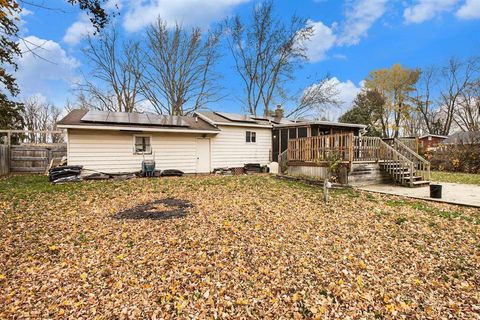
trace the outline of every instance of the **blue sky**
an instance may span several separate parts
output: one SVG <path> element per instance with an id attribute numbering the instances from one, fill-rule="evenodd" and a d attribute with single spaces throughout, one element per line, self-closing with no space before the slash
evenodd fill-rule
<path id="1" fill-rule="evenodd" d="M 275 2 L 278 16 L 287 18 L 293 14 L 309 19 L 316 32 L 314 37 L 308 45 L 310 59 L 297 74 L 296 80 L 289 85 L 290 92 L 296 92 L 311 84 L 312 78 L 329 73 L 338 83 L 344 105 L 342 109 L 347 108 L 361 87 L 361 82 L 371 70 L 388 67 L 397 62 L 409 67 L 424 67 L 434 64 L 443 64 L 450 56 L 467 57 L 480 54 L 480 0 L 408 0 L 400 1 L 372 0 L 284 0 Z M 26 52 L 19 61 L 20 69 L 17 75 L 22 91 L 22 98 L 37 94 L 62 107 L 67 99 L 74 100 L 72 86 L 82 79 L 82 74 L 88 75 L 89 66 L 82 53 L 84 38 L 91 30 L 91 26 L 83 13 L 63 0 L 36 1 L 36 3 L 47 3 L 51 10 L 26 5 L 21 16 L 21 33 L 26 42 L 21 43 L 24 51 L 37 46 L 36 55 Z M 250 0 L 111 0 L 106 6 L 118 5 L 121 13 L 116 19 L 121 35 L 126 38 L 142 38 L 145 27 L 160 15 L 169 22 L 180 21 L 187 26 L 199 26 L 206 28 L 233 14 L 247 15 L 256 1 Z M 232 59 L 226 54 L 216 67 L 222 72 L 226 98 L 212 108 L 241 113 L 239 80 L 233 69 Z M 328 117 L 335 118 L 342 110 L 331 110 Z"/>

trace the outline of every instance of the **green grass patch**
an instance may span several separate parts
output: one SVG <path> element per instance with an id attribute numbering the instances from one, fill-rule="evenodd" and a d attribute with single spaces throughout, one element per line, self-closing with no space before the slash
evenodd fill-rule
<path id="1" fill-rule="evenodd" d="M 406 205 L 406 202 L 403 200 L 389 200 L 385 202 L 386 205 L 392 207 L 400 207 Z"/>
<path id="2" fill-rule="evenodd" d="M 469 184 L 480 185 L 480 174 L 459 173 L 453 172 L 446 172 L 435 171 L 431 172 L 431 180 L 433 181 L 444 182 L 454 183 Z"/>
<path id="3" fill-rule="evenodd" d="M 401 225 L 405 223 L 406 221 L 407 223 L 407 218 L 405 217 L 400 217 L 396 219 L 395 222 L 397 225 Z"/>
<path id="4" fill-rule="evenodd" d="M 480 224 L 480 217 L 474 217 L 467 215 L 466 215 L 462 213 L 463 212 L 440 209 L 431 207 L 423 203 L 419 202 L 414 202 L 409 205 L 414 209 L 421 211 L 422 211 L 436 215 L 443 218 L 450 219 L 455 219 L 459 218 L 469 222 L 472 222 L 476 224 Z"/>
<path id="5" fill-rule="evenodd" d="M 360 197 L 360 193 L 350 188 L 346 188 L 342 189 L 336 189 L 331 191 L 331 195 L 334 196 L 346 195 L 347 196 L 351 198 L 356 198 Z"/>

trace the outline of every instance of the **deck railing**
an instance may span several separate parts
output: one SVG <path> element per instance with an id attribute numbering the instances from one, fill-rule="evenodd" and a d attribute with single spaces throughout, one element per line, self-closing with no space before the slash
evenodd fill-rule
<path id="1" fill-rule="evenodd" d="M 424 159 L 398 139 L 392 139 L 385 141 L 378 137 L 357 137 L 350 133 L 344 134 L 337 134 L 302 138 L 289 140 L 287 152 L 287 163 L 293 165 L 319 164 L 333 160 L 340 160 L 351 164 L 354 162 L 379 162 L 395 181 L 403 185 L 413 186 L 416 181 L 421 178 L 422 181 L 430 181 L 430 163 Z"/>
<path id="2" fill-rule="evenodd" d="M 337 134 L 300 138 L 296 139 L 289 139 L 288 146 L 287 158 L 289 162 L 296 161 L 310 163 L 329 161 L 333 159 L 352 162 L 353 160 L 353 133 L 343 133 Z"/>
<path id="3" fill-rule="evenodd" d="M 392 177 L 395 181 L 403 185 L 408 185 L 411 187 L 413 186 L 414 178 L 414 163 L 404 156 L 393 147 L 388 144 L 382 140 L 380 140 L 380 155 L 384 168 Z"/>
<path id="4" fill-rule="evenodd" d="M 380 153 L 380 138 L 376 137 L 362 137 L 354 136 L 354 162 L 371 161 L 377 161 L 380 156 L 379 151 Z"/>
<path id="5" fill-rule="evenodd" d="M 418 154 L 419 150 L 419 142 L 417 137 L 402 137 L 398 138 L 384 138 L 382 139 L 383 141 L 391 146 L 395 146 L 394 145 L 395 140 L 402 142 L 403 144 Z"/>
<path id="6" fill-rule="evenodd" d="M 393 147 L 400 153 L 408 159 L 413 162 L 417 174 L 421 176 L 423 180 L 430 181 L 430 162 L 425 159 L 419 155 L 407 145 L 402 141 L 398 139 L 393 139 Z"/>

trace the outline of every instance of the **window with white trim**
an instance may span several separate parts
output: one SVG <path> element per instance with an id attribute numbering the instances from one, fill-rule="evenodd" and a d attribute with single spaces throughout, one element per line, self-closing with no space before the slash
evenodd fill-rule
<path id="1" fill-rule="evenodd" d="M 134 139 L 134 150 L 135 154 L 151 154 L 151 137 L 149 136 L 135 136 Z"/>
<path id="2" fill-rule="evenodd" d="M 246 131 L 246 142 L 249 143 L 256 143 L 256 132 L 254 131 Z"/>

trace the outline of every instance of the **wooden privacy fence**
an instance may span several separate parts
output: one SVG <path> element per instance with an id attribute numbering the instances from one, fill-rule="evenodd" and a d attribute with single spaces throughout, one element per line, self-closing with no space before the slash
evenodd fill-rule
<path id="1" fill-rule="evenodd" d="M 352 162 L 353 160 L 353 133 L 343 133 L 339 134 L 335 134 L 294 139 L 290 139 L 288 143 L 287 158 L 289 162 L 294 161 L 311 163 L 329 161 L 335 159 Z"/>
<path id="2" fill-rule="evenodd" d="M 9 172 L 10 166 L 9 168 L 10 155 L 9 150 L 10 150 L 9 146 L 5 145 L 0 145 L 0 176 L 7 175 Z"/>
<path id="3" fill-rule="evenodd" d="M 51 160 L 54 158 L 60 158 L 66 155 L 66 147 L 63 143 L 59 145 L 13 145 L 9 146 L 5 145 L 0 145 L 0 173 L 3 175 L 10 173 L 22 172 L 37 173 L 44 173 L 47 169 Z"/>

